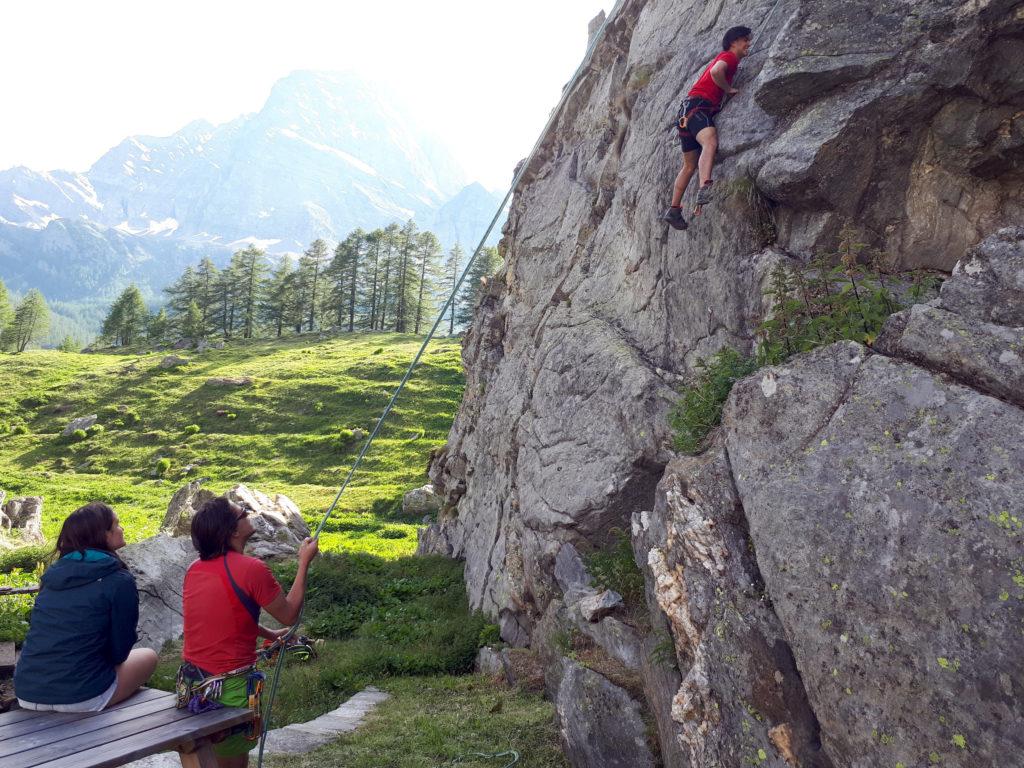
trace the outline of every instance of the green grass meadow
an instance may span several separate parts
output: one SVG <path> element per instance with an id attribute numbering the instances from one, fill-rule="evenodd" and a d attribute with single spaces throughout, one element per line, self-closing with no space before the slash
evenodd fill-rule
<path id="1" fill-rule="evenodd" d="M 219 492 L 238 482 L 271 494 L 282 493 L 294 500 L 313 523 L 328 506 L 360 449 L 361 441 L 339 441 L 340 430 L 360 428 L 369 433 L 422 341 L 420 337 L 385 334 L 360 334 L 317 342 L 303 337 L 279 341 L 234 342 L 222 350 L 180 353 L 192 360 L 189 365 L 168 369 L 158 367 L 165 353 L 140 355 L 84 354 L 38 351 L 0 356 L 0 467 L 0 488 L 12 495 L 44 496 L 44 534 L 54 538 L 63 518 L 78 505 L 94 499 L 110 502 L 123 522 L 129 543 L 154 534 L 172 495 L 188 478 L 209 477 L 208 487 Z M 416 526 L 397 519 L 402 493 L 427 481 L 425 471 L 431 450 L 444 442 L 463 389 L 458 340 L 433 341 L 324 532 L 320 545 L 326 551 L 358 550 L 392 558 L 413 552 Z M 60 436 L 71 417 L 96 413 L 103 431 L 78 440 Z M 252 386 L 236 387 L 208 383 L 210 377 L 253 377 Z M 162 476 L 155 476 L 162 457 L 171 463 Z"/>

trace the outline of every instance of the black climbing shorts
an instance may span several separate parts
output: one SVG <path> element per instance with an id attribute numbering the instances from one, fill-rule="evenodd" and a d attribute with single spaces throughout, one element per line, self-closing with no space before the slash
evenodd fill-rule
<path id="1" fill-rule="evenodd" d="M 715 110 L 709 101 L 699 99 L 694 102 L 685 101 L 680 109 L 679 118 L 681 119 L 684 114 L 689 113 L 686 130 L 679 128 L 678 130 L 683 152 L 701 151 L 701 146 L 696 139 L 696 135 L 706 127 L 715 127 L 714 118 Z"/>

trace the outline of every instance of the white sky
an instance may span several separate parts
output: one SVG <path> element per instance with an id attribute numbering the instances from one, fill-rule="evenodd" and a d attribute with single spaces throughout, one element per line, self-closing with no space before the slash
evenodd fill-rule
<path id="1" fill-rule="evenodd" d="M 527 153 L 586 49 L 587 22 L 614 0 L 337 0 L 330 2 L 247 0 L 163 0 L 47 0 L 5 2 L 0 27 L 0 72 L 4 73 L 0 119 L 0 169 L 23 164 L 37 170 L 85 170 L 106 150 L 131 134 L 168 135 L 198 117 L 217 123 L 260 109 L 274 81 L 296 69 L 353 70 L 390 86 L 414 108 L 410 119 L 419 119 L 445 138 L 470 175 L 492 188 L 505 188 L 516 162 Z"/>

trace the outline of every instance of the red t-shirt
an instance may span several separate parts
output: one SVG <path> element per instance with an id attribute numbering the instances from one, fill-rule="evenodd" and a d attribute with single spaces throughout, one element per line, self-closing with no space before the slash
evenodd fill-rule
<path id="1" fill-rule="evenodd" d="M 717 62 L 722 61 L 726 63 L 725 79 L 731 85 L 739 65 L 739 58 L 733 53 L 728 50 L 719 54 L 707 67 L 688 93 L 688 97 L 699 97 L 708 100 L 716 107 L 720 106 L 724 93 L 722 89 L 715 83 L 711 76 L 711 70 Z"/>
<path id="2" fill-rule="evenodd" d="M 190 565 L 185 575 L 183 593 L 184 642 L 183 659 L 210 673 L 219 674 L 253 663 L 256 658 L 257 625 L 231 586 L 222 556 L 207 561 L 197 560 Z M 280 594 L 281 588 L 265 563 L 259 559 L 230 551 L 227 556 L 231 575 L 238 587 L 261 607 L 268 605 Z"/>

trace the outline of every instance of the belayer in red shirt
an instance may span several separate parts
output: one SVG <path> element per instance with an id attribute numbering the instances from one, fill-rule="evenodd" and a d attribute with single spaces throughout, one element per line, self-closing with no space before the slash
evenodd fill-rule
<path id="1" fill-rule="evenodd" d="M 671 205 L 661 218 L 676 230 L 684 230 L 688 226 L 682 214 L 681 203 L 685 191 L 694 173 L 699 171 L 700 186 L 697 195 L 695 212 L 712 201 L 712 171 L 718 144 L 714 116 L 720 109 L 725 95 L 735 95 L 740 92 L 731 86 L 741 60 L 748 55 L 752 37 L 751 29 L 745 26 L 735 26 L 726 32 L 722 45 L 723 51 L 709 63 L 687 95 L 680 109 L 678 129 L 683 151 L 683 165 L 675 181 Z"/>
<path id="2" fill-rule="evenodd" d="M 303 603 L 308 569 L 318 550 L 317 540 L 308 538 L 298 547 L 298 564 L 294 581 L 286 595 L 263 560 L 244 555 L 244 546 L 255 530 L 248 516 L 250 510 L 222 496 L 205 503 L 191 521 L 191 539 L 200 557 L 187 568 L 183 588 L 184 644 L 178 679 L 179 696 L 194 712 L 218 705 L 240 707 L 258 703 L 263 676 L 256 668 L 256 638 L 272 640 L 284 636 L 288 629 L 273 630 L 259 623 L 261 609 L 285 626 L 296 621 Z M 213 747 L 220 768 L 245 768 L 259 731 L 254 728 L 252 734 L 236 733 Z"/>

